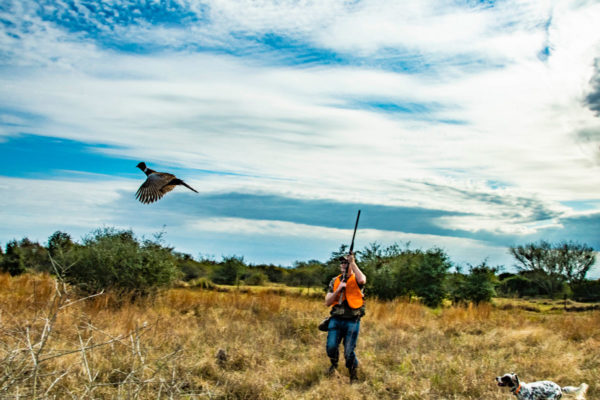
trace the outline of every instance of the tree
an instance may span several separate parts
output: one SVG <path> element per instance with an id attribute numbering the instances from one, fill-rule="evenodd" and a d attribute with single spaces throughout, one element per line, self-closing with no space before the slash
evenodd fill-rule
<path id="1" fill-rule="evenodd" d="M 271 265 L 260 265 L 253 267 L 260 270 L 268 276 L 268 281 L 276 283 L 282 283 L 286 282 L 291 272 L 287 269 L 279 266 Z"/>
<path id="2" fill-rule="evenodd" d="M 397 297 L 414 295 L 413 287 L 414 277 L 414 265 L 410 262 L 412 252 L 407 244 L 406 248 L 402 248 L 396 243 L 384 248 L 378 242 L 372 242 L 360 252 L 360 267 L 367 277 L 367 284 L 366 291 L 371 294 L 381 299 L 390 300 Z"/>
<path id="3" fill-rule="evenodd" d="M 592 302 L 596 302 L 600 301 L 600 279 L 593 281 L 587 280 L 573 285 L 573 297 L 578 301 Z"/>
<path id="4" fill-rule="evenodd" d="M 477 266 L 469 266 L 469 274 L 465 276 L 458 285 L 454 294 L 454 298 L 460 301 L 471 301 L 477 304 L 484 302 L 490 302 L 495 294 L 495 286 L 497 282 L 496 274 L 500 267 L 492 267 L 488 266 L 485 260 Z"/>
<path id="5" fill-rule="evenodd" d="M 60 231 L 56 231 L 48 238 L 47 247 L 46 247 L 49 253 L 52 257 L 57 257 L 62 254 L 67 252 L 73 248 L 74 244 L 70 235 L 67 233 Z"/>
<path id="6" fill-rule="evenodd" d="M 451 266 L 449 258 L 444 251 L 438 248 L 428 249 L 425 253 L 420 253 L 420 259 L 416 271 L 416 277 L 414 285 L 415 294 L 423 299 L 424 304 L 431 307 L 436 307 L 441 304 L 446 295 L 444 288 L 444 282 L 448 271 Z"/>
<path id="7" fill-rule="evenodd" d="M 207 278 L 211 276 L 216 266 L 216 262 L 208 259 L 201 259 L 198 261 L 194 260 L 191 255 L 183 253 L 174 253 L 177 260 L 178 269 L 180 270 L 183 281 L 189 281 L 200 278 Z"/>
<path id="8" fill-rule="evenodd" d="M 530 278 L 530 277 L 535 274 L 527 271 L 522 271 L 518 274 L 502 274 L 498 277 L 501 279 L 497 289 L 503 296 L 515 296 L 519 297 L 528 296 L 538 296 L 542 294 L 541 287 Z"/>
<path id="9" fill-rule="evenodd" d="M 308 289 L 320 285 L 325 274 L 325 266 L 320 262 L 316 260 L 311 260 L 307 262 L 297 261 L 294 266 L 294 268 L 290 270 L 290 283 L 296 286 L 303 286 Z"/>
<path id="10" fill-rule="evenodd" d="M 510 255 L 511 253 L 521 265 L 519 268 L 521 270 L 553 272 L 546 270 L 547 266 L 547 258 L 551 248 L 551 244 L 542 240 L 539 244 L 533 243 L 509 248 Z"/>
<path id="11" fill-rule="evenodd" d="M 268 282 L 268 277 L 264 272 L 260 271 L 254 271 L 244 280 L 245 284 L 255 286 L 259 286 L 263 285 Z"/>
<path id="12" fill-rule="evenodd" d="M 3 258 L 2 265 L 2 270 L 8 272 L 14 276 L 29 271 L 50 271 L 50 264 L 46 249 L 37 242 L 32 242 L 29 238 L 25 237 L 19 241 L 14 240 L 8 243 L 6 247 L 6 254 Z"/>
<path id="13" fill-rule="evenodd" d="M 49 255 L 55 263 L 55 265 L 60 265 L 62 269 L 69 267 L 69 262 L 74 262 L 72 257 L 69 256 L 76 246 L 69 234 L 61 231 L 55 231 L 48 239 L 46 248 Z M 51 273 L 55 273 L 54 268 L 52 268 Z"/>
<path id="14" fill-rule="evenodd" d="M 554 253 L 554 261 L 557 265 L 558 268 L 566 278 L 567 282 L 570 284 L 577 284 L 583 282 L 587 274 L 595 262 L 595 252 L 593 248 L 584 244 L 573 242 L 565 242 L 563 241 L 555 246 L 553 253 Z"/>
<path id="15" fill-rule="evenodd" d="M 520 264 L 516 267 L 522 271 L 530 271 L 529 278 L 538 285 L 548 295 L 553 298 L 562 286 L 564 279 L 557 268 L 556 264 L 551 259 L 551 255 L 552 247 L 550 243 L 545 241 L 541 241 L 538 243 L 531 243 L 510 248 L 509 251 Z"/>
<path id="16" fill-rule="evenodd" d="M 556 294 L 563 290 L 566 282 L 573 284 L 583 281 L 587 273 L 595 261 L 595 253 L 591 247 L 573 242 L 563 242 L 553 245 L 545 241 L 524 245 L 512 247 L 508 250 L 515 258 L 520 265 L 516 265 L 520 270 L 531 272 L 530 278 L 542 288 L 547 295 L 554 298 Z"/>
<path id="17" fill-rule="evenodd" d="M 243 260 L 243 257 L 233 256 L 228 257 L 224 257 L 222 262 L 218 268 L 214 272 L 212 281 L 219 284 L 235 285 L 239 284 L 239 281 L 246 267 Z"/>
<path id="18" fill-rule="evenodd" d="M 403 296 L 416 296 L 422 299 L 423 303 L 432 307 L 438 306 L 446 296 L 445 282 L 448 270 L 451 266 L 448 256 L 439 248 L 434 248 L 426 251 L 410 249 L 410 242 L 403 247 L 397 244 L 382 248 L 378 243 L 372 243 L 361 253 L 362 257 L 360 261 L 361 268 L 367 276 L 367 291 L 380 298 L 388 300 Z"/>
<path id="19" fill-rule="evenodd" d="M 2 271 L 7 272 L 13 276 L 19 275 L 25 272 L 26 270 L 24 259 L 24 254 L 20 248 L 16 240 L 12 240 L 6 244 L 6 253 L 3 258 L 2 267 Z"/>

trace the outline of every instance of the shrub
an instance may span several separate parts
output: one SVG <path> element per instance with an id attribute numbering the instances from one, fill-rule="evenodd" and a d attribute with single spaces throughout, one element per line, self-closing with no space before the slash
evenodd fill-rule
<path id="1" fill-rule="evenodd" d="M 59 257 L 64 254 L 72 250 L 75 245 L 72 240 L 71 236 L 67 233 L 59 231 L 56 231 L 48 238 L 47 249 L 50 255 L 54 258 Z"/>
<path id="2" fill-rule="evenodd" d="M 228 257 L 224 257 L 223 262 L 216 269 L 213 274 L 213 282 L 220 284 L 226 284 L 231 285 L 238 284 L 241 277 L 246 266 L 243 261 L 243 257 L 233 256 Z"/>
<path id="3" fill-rule="evenodd" d="M 178 269 L 180 270 L 182 277 L 183 281 L 189 281 L 203 277 L 207 277 L 211 276 L 214 270 L 216 262 L 212 261 L 203 259 L 199 261 L 194 260 L 189 254 L 176 254 L 177 260 Z"/>
<path id="4" fill-rule="evenodd" d="M 46 249 L 38 243 L 31 241 L 26 237 L 19 241 L 13 240 L 6 244 L 6 253 L 3 257 L 0 269 L 4 272 L 7 272 L 14 276 L 29 271 L 48 272 L 50 269 L 50 263 Z"/>
<path id="5" fill-rule="evenodd" d="M 196 280 L 194 280 L 190 282 L 190 286 L 193 287 L 203 289 L 208 289 L 210 290 L 215 289 L 215 284 L 209 279 L 205 277 L 203 277 Z"/>
<path id="6" fill-rule="evenodd" d="M 374 242 L 362 252 L 363 257 L 359 262 L 359 266 L 367 276 L 367 292 L 381 299 L 389 300 L 399 297 L 416 295 L 421 298 L 424 304 L 434 307 L 440 305 L 446 295 L 446 290 L 444 286 L 448 270 L 451 266 L 449 259 L 443 250 L 436 248 L 430 249 L 426 251 L 410 249 L 408 242 L 404 248 L 396 244 L 383 248 Z"/>
<path id="7" fill-rule="evenodd" d="M 496 281 L 497 283 L 496 273 L 498 269 L 489 267 L 484 260 L 480 265 L 475 267 L 471 266 L 470 269 L 470 273 L 463 278 L 458 284 L 453 294 L 454 301 L 471 301 L 477 304 L 484 302 L 490 302 L 492 298 L 496 294 L 495 289 Z"/>
<path id="8" fill-rule="evenodd" d="M 382 300 L 391 300 L 401 295 L 401 291 L 398 286 L 398 270 L 394 269 L 392 265 L 386 264 L 377 269 L 371 276 L 366 278 L 368 283 L 372 280 L 369 287 L 369 292 L 372 293 Z"/>
<path id="9" fill-rule="evenodd" d="M 592 302 L 596 302 L 600 301 L 600 280 L 596 280 L 594 281 L 585 281 L 572 285 L 573 297 L 576 301 Z"/>
<path id="10" fill-rule="evenodd" d="M 248 285 L 258 286 L 263 285 L 268 281 L 268 279 L 267 275 L 262 272 L 259 271 L 251 273 L 245 280 L 245 283 Z"/>
<path id="11" fill-rule="evenodd" d="M 433 248 L 424 253 L 420 253 L 419 262 L 416 269 L 416 277 L 414 285 L 415 294 L 423 299 L 423 303 L 428 306 L 433 307 L 439 306 L 442 302 L 446 295 L 444 288 L 444 283 L 448 270 L 451 266 L 448 256 L 439 248 Z"/>
<path id="12" fill-rule="evenodd" d="M 285 283 L 292 286 L 303 286 L 309 288 L 314 287 L 318 287 L 326 274 L 326 267 L 318 261 L 314 260 L 311 260 L 307 262 L 295 262 L 294 268 L 290 269 Z"/>
<path id="13" fill-rule="evenodd" d="M 105 289 L 115 289 L 141 293 L 145 293 L 154 288 L 170 284 L 177 276 L 176 260 L 171 250 L 154 241 L 146 240 L 141 243 L 136 239 L 131 231 L 120 231 L 113 228 L 103 228 L 95 231 L 84 239 L 84 244 L 71 253 L 69 257 L 72 261 L 63 272 L 67 280 L 86 292 L 92 293 Z"/>
<path id="14" fill-rule="evenodd" d="M 529 297 L 533 297 L 541 295 L 542 291 L 538 284 L 524 275 L 520 274 L 518 275 L 512 275 L 502 280 L 497 288 L 499 293 L 500 294 L 506 296 Z"/>
<path id="15" fill-rule="evenodd" d="M 14 240 L 9 242 L 6 246 L 6 254 L 3 258 L 2 267 L 2 271 L 8 273 L 13 276 L 21 274 L 26 271 L 24 260 L 24 254 L 20 249 L 17 242 Z"/>
<path id="16" fill-rule="evenodd" d="M 279 266 L 271 265 L 259 265 L 254 267 L 259 269 L 267 275 L 268 281 L 278 283 L 284 283 L 291 272 L 287 269 Z"/>

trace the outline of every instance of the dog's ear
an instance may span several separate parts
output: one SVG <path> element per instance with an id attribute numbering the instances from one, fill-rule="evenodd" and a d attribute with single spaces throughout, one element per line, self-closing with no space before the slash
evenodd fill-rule
<path id="1" fill-rule="evenodd" d="M 519 379 L 517 374 L 513 374 L 514 378 L 515 387 L 516 386 L 520 385 L 519 384 Z"/>
<path id="2" fill-rule="evenodd" d="M 514 386 L 514 374 L 512 373 L 508 373 L 499 378 L 501 383 L 502 383 L 501 386 L 505 386 L 512 387 Z"/>

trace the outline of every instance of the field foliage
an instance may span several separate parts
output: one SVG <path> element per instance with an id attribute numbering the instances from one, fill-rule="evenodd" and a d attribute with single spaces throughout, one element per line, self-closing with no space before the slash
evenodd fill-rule
<path id="1" fill-rule="evenodd" d="M 45 245 L 24 238 L 7 242 L 4 252 L 0 246 L 0 271 L 14 275 L 44 272 L 60 275 L 83 293 L 92 294 L 103 290 L 143 296 L 176 283 L 206 288 L 216 285 L 242 285 L 261 286 L 275 284 L 308 288 L 326 288 L 333 277 L 340 273 L 340 257 L 348 255 L 347 245 L 342 245 L 324 262 L 318 260 L 298 261 L 288 267 L 266 264 L 255 265 L 246 263 L 242 256 L 224 256 L 220 262 L 201 256 L 198 260 L 190 255 L 177 252 L 163 242 L 164 232 L 154 234 L 152 239 L 136 237 L 132 231 L 105 227 L 93 231 L 78 242 L 74 242 L 68 233 L 57 231 L 49 237 Z M 519 264 L 517 273 L 500 273 L 504 267 L 488 265 L 486 259 L 477 265 L 462 266 L 453 262 L 443 249 L 436 247 L 425 250 L 395 243 L 386 247 L 375 242 L 356 252 L 357 263 L 368 278 L 365 289 L 371 296 L 383 300 L 393 300 L 400 297 L 419 300 L 425 305 L 436 308 L 448 300 L 456 303 L 489 302 L 494 296 L 564 298 L 592 302 L 600 301 L 600 280 L 589 280 L 585 277 L 595 261 L 595 251 L 589 246 L 572 242 L 552 244 L 545 242 L 510 248 Z"/>
<path id="2" fill-rule="evenodd" d="M 433 309 L 397 299 L 388 303 L 369 299 L 357 350 L 361 364 L 359 384 L 349 385 L 347 372 L 342 368 L 336 376 L 329 378 L 323 374 L 329 365 L 324 348 L 326 334 L 317 330 L 316 325 L 327 313 L 322 299 L 292 291 L 275 292 L 271 290 L 248 292 L 233 287 L 228 291 L 182 288 L 172 289 L 124 303 L 113 294 L 104 294 L 79 301 L 69 287 L 44 274 L 25 274 L 13 277 L 0 274 L 0 398 L 151 399 L 169 398 L 212 399 L 511 399 L 511 395 L 495 385 L 494 377 L 507 372 L 517 372 L 524 381 L 551 379 L 563 385 L 577 385 L 585 380 L 590 386 L 588 399 L 600 398 L 597 378 L 600 374 L 600 311 L 572 312 L 532 310 L 505 302 L 499 306 L 488 304 Z"/>

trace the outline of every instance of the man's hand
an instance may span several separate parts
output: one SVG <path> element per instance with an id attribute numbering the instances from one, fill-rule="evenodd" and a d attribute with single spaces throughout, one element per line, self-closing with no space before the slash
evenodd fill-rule
<path id="1" fill-rule="evenodd" d="M 339 300 L 339 298 L 341 295 L 342 290 L 346 287 L 346 282 L 340 282 L 340 283 L 337 288 L 334 292 L 329 292 L 326 294 L 325 303 L 328 306 L 332 305 L 335 301 Z"/>
<path id="2" fill-rule="evenodd" d="M 346 258 L 350 264 L 355 263 L 355 257 L 353 252 L 350 252 Z"/>

